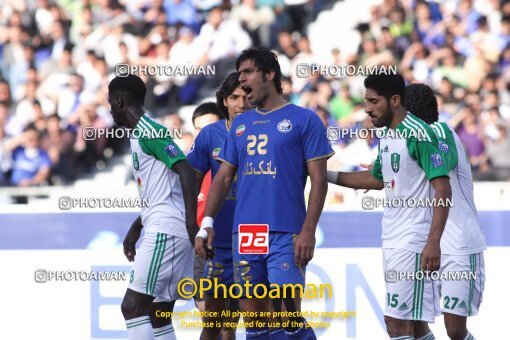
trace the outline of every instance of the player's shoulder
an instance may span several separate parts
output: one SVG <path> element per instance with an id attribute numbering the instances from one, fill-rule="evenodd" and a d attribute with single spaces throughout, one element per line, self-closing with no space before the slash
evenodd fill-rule
<path id="1" fill-rule="evenodd" d="M 204 136 L 208 136 L 217 132 L 221 130 L 225 130 L 226 128 L 226 119 L 222 119 L 220 120 L 215 122 L 208 125 L 201 129 L 200 133 L 199 131 L 199 135 L 201 134 Z"/>
<path id="2" fill-rule="evenodd" d="M 139 124 L 136 126 L 142 130 L 158 130 L 156 131 L 162 130 L 166 130 L 167 128 L 146 114 L 145 114 L 140 117 Z"/>
<path id="3" fill-rule="evenodd" d="M 438 138 L 442 139 L 446 139 L 453 136 L 455 132 L 450 128 L 446 122 L 441 122 L 437 121 L 439 122 L 435 122 L 430 125 L 438 137 Z"/>
<path id="4" fill-rule="evenodd" d="M 403 131 L 405 133 L 405 137 L 408 141 L 429 142 L 437 143 L 437 137 L 433 129 L 429 125 L 419 118 L 408 112 L 406 118 L 402 121 Z"/>
<path id="5" fill-rule="evenodd" d="M 316 113 L 312 110 L 308 108 L 302 107 L 291 103 L 286 106 L 286 109 L 290 111 L 294 115 L 301 118 L 306 119 L 308 118 L 317 116 L 318 117 Z"/>

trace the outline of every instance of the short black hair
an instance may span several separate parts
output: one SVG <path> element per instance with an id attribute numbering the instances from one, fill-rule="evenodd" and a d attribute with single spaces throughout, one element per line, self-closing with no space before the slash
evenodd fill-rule
<path id="1" fill-rule="evenodd" d="M 238 72 L 231 72 L 223 81 L 219 89 L 216 93 L 216 104 L 223 114 L 223 118 L 229 119 L 228 108 L 224 104 L 224 100 L 236 90 L 240 85 Z"/>
<path id="2" fill-rule="evenodd" d="M 268 49 L 266 48 L 250 48 L 242 51 L 240 55 L 236 61 L 236 70 L 238 71 L 241 63 L 247 60 L 252 60 L 257 67 L 261 70 L 264 76 L 270 72 L 274 70 L 275 74 L 273 81 L 277 92 L 280 96 L 283 92 L 283 89 L 281 83 L 281 69 L 278 60 L 277 55 Z"/>
<path id="3" fill-rule="evenodd" d="M 399 74 L 371 74 L 364 80 L 364 84 L 365 88 L 370 89 L 376 91 L 378 95 L 385 97 L 388 102 L 393 95 L 399 95 L 401 99 L 400 98 L 401 105 L 405 107 L 405 93 L 406 91 L 404 78 Z"/>
<path id="4" fill-rule="evenodd" d="M 121 92 L 125 93 L 128 100 L 128 102 L 139 105 L 143 105 L 144 103 L 146 92 L 146 88 L 145 84 L 141 78 L 135 75 L 129 74 L 128 75 L 115 77 L 108 85 L 108 89 L 110 93 Z"/>
<path id="5" fill-rule="evenodd" d="M 23 128 L 23 132 L 32 131 L 38 132 L 39 134 L 39 132 L 36 127 L 36 125 L 32 122 L 30 123 L 29 123 Z M 38 136 L 39 138 L 39 135 Z"/>
<path id="6" fill-rule="evenodd" d="M 194 126 L 195 124 L 195 119 L 201 116 L 208 114 L 212 114 L 217 116 L 220 120 L 224 118 L 222 112 L 214 102 L 206 102 L 197 106 L 194 111 L 192 115 L 192 122 Z"/>
<path id="7" fill-rule="evenodd" d="M 438 121 L 439 116 L 438 107 L 438 103 L 433 91 L 428 85 L 420 83 L 407 85 L 406 88 L 406 104 L 405 106 L 407 110 L 428 124 Z"/>

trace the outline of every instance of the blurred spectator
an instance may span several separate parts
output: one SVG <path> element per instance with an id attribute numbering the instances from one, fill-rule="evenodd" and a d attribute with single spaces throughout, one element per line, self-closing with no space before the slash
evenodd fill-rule
<path id="1" fill-rule="evenodd" d="M 242 0 L 241 3 L 233 7 L 230 15 L 231 19 L 239 21 L 243 27 L 249 34 L 252 40 L 255 45 L 262 46 L 267 48 L 270 47 L 271 41 L 271 35 L 270 28 L 276 18 L 272 9 L 268 6 L 258 7 L 256 1 L 257 0 Z"/>
<path id="2" fill-rule="evenodd" d="M 350 115 L 353 111 L 354 107 L 354 104 L 350 95 L 350 90 L 349 85 L 345 84 L 340 87 L 338 94 L 331 100 L 330 107 L 330 111 L 334 119 L 339 122 L 339 126 L 344 126 L 341 121 L 345 121 Z"/>
<path id="3" fill-rule="evenodd" d="M 309 19 L 309 15 L 310 11 L 306 9 L 310 2 L 309 0 L 284 0 L 285 5 L 290 18 L 290 25 L 292 30 L 300 33 L 304 33 L 305 24 L 307 24 Z"/>
<path id="4" fill-rule="evenodd" d="M 278 42 L 279 46 L 278 46 L 277 50 L 280 54 L 285 55 L 288 59 L 292 60 L 298 53 L 298 51 L 292 39 L 291 33 L 288 31 L 281 31 L 278 35 Z"/>
<path id="5" fill-rule="evenodd" d="M 52 164 L 51 170 L 52 174 L 52 182 L 55 184 L 59 184 L 68 183 L 75 178 L 76 172 L 73 148 L 75 138 L 74 134 L 67 130 L 62 129 L 60 122 L 60 118 L 56 113 L 46 119 L 46 132 L 41 141 L 41 147 L 47 152 Z"/>
<path id="6" fill-rule="evenodd" d="M 488 169 L 487 158 L 483 137 L 483 132 L 475 113 L 471 107 L 465 106 L 450 122 L 451 126 L 455 129 L 466 150 L 472 166 L 478 171 L 485 171 Z"/>
<path id="7" fill-rule="evenodd" d="M 199 18 L 196 10 L 191 1 L 192 0 L 164 0 L 164 6 L 166 13 L 168 25 L 172 25 L 181 24 L 189 27 L 193 29 L 197 29 L 199 22 Z"/>
<path id="8" fill-rule="evenodd" d="M 207 18 L 207 22 L 201 27 L 200 34 L 196 37 L 201 59 L 198 63 L 202 65 L 211 64 L 223 59 L 234 59 L 244 50 L 251 46 L 251 40 L 249 36 L 241 27 L 237 21 L 223 18 L 223 14 L 221 8 L 217 7 L 211 10 Z"/>
<path id="9" fill-rule="evenodd" d="M 66 124 L 70 118 L 78 109 L 82 104 L 89 104 L 92 100 L 92 95 L 85 90 L 84 89 L 84 81 L 83 77 L 77 74 L 73 74 L 70 78 L 68 88 L 64 89 L 58 98 L 58 107 L 57 112 L 60 117 Z"/>
<path id="10" fill-rule="evenodd" d="M 298 65 L 302 64 L 310 66 L 318 63 L 317 58 L 311 49 L 310 46 L 309 40 L 307 36 L 301 36 L 297 44 L 297 48 L 299 52 L 292 60 L 292 69 L 291 76 L 293 88 L 293 92 L 300 93 L 303 89 L 307 82 L 307 77 L 302 75 L 298 74 Z"/>
<path id="11" fill-rule="evenodd" d="M 79 107 L 75 114 L 69 118 L 69 124 L 77 127 L 76 134 L 76 139 L 73 148 L 76 153 L 76 160 L 80 171 L 89 172 L 93 169 L 98 167 L 99 161 L 103 161 L 104 157 L 104 152 L 107 142 L 105 135 L 100 135 L 96 132 L 93 136 L 94 137 L 85 139 L 84 128 L 93 129 L 97 131 L 103 130 L 109 127 L 107 122 L 97 114 L 97 106 L 90 104 Z"/>
<path id="12" fill-rule="evenodd" d="M 40 146 L 40 137 L 38 131 L 32 126 L 28 126 L 23 133 L 15 142 L 7 147 L 12 151 L 12 158 L 13 162 L 12 169 L 12 174 L 9 182 L 13 185 L 22 187 L 40 185 L 48 179 L 50 174 L 51 161 L 47 153 Z"/>
<path id="13" fill-rule="evenodd" d="M 497 125 L 498 130 L 498 134 L 497 139 L 493 141 L 489 141 L 487 147 L 487 152 L 489 160 L 491 164 L 491 168 L 492 177 L 491 179 L 495 180 L 506 181 L 510 180 L 510 157 L 507 156 L 510 155 L 510 142 L 509 127 L 505 123 L 501 122 Z M 506 157 L 501 157 L 501 155 L 506 155 Z"/>

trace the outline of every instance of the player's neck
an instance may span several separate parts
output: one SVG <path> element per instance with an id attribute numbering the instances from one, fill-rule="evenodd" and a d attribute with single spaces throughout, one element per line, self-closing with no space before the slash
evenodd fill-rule
<path id="1" fill-rule="evenodd" d="M 396 129 L 402 122 L 407 116 L 407 112 L 405 109 L 401 108 L 395 111 L 392 121 L 389 127 L 391 129 Z"/>
<path id="2" fill-rule="evenodd" d="M 263 102 L 258 105 L 257 104 L 257 109 L 263 111 L 270 111 L 276 108 L 283 106 L 286 102 L 281 96 L 276 93 L 274 93 L 266 98 Z"/>
<path id="3" fill-rule="evenodd" d="M 132 129 L 133 129 L 137 126 L 139 121 L 144 114 L 145 112 L 143 108 L 139 108 L 135 109 L 129 110 L 128 111 L 126 119 L 126 127 Z"/>

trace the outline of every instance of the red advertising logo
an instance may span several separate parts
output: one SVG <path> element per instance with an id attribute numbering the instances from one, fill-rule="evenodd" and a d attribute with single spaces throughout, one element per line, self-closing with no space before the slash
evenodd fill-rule
<path id="1" fill-rule="evenodd" d="M 266 224 L 240 224 L 238 230 L 239 235 L 239 239 L 238 248 L 239 254 L 267 254 L 269 249 L 268 242 L 268 238 L 269 226 Z"/>

